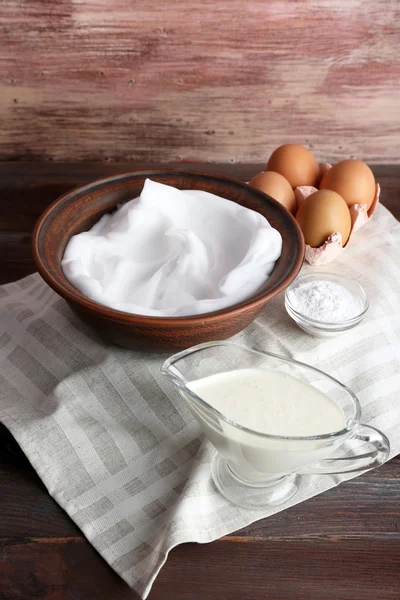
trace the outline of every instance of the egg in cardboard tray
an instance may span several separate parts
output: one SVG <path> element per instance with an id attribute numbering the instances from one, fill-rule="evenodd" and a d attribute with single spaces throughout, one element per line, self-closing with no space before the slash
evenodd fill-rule
<path id="1" fill-rule="evenodd" d="M 380 191 L 380 186 L 374 182 L 375 188 L 372 201 L 370 195 L 371 181 L 370 176 L 366 188 L 368 195 L 367 202 L 363 203 L 356 202 L 351 204 L 349 207 L 350 216 L 351 220 L 350 231 L 347 241 L 343 244 L 342 236 L 340 232 L 336 231 L 331 233 L 319 247 L 313 247 L 306 243 L 305 258 L 308 263 L 314 266 L 321 266 L 329 263 L 336 259 L 349 244 L 353 233 L 365 224 L 372 216 L 379 201 Z M 313 186 L 299 186 L 294 189 L 298 207 L 302 204 L 307 197 L 319 190 Z M 324 180 L 330 182 L 326 185 L 336 186 L 333 182 L 334 178 L 327 178 L 327 173 L 333 167 L 327 163 L 320 167 L 321 184 L 323 185 Z M 341 189 L 343 196 L 347 195 Z M 347 200 L 348 205 L 351 203 Z M 358 163 L 361 161 L 353 161 Z"/>

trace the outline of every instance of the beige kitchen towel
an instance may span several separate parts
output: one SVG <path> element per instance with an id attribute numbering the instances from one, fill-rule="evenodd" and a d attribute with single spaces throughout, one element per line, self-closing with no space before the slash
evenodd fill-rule
<path id="1" fill-rule="evenodd" d="M 159 371 L 165 357 L 137 353 L 107 345 L 78 320 L 63 301 L 35 274 L 20 281 L 0 287 L 0 419 L 9 428 L 52 495 L 81 529 L 87 538 L 117 573 L 145 599 L 171 548 L 185 542 L 208 542 L 320 493 L 355 475 L 302 477 L 299 493 L 284 505 L 255 512 L 233 507 L 216 491 L 210 477 L 211 447 L 199 436 L 199 429 L 184 403 Z M 259 318 L 233 340 L 261 349 L 272 351 L 316 366 L 347 384 L 359 397 L 363 410 L 363 421 L 383 430 L 391 440 L 391 457 L 400 452 L 400 225 L 383 206 L 379 206 L 372 220 L 356 233 L 349 248 L 328 269 L 356 280 L 365 288 L 370 300 L 370 308 L 364 320 L 358 327 L 332 339 L 312 338 L 297 328 L 285 312 L 283 294 L 270 303 Z"/>

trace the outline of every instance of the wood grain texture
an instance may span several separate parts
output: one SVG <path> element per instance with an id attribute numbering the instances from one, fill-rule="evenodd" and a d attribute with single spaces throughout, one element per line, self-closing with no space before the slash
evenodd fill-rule
<path id="1" fill-rule="evenodd" d="M 396 457 L 384 466 L 267 519 L 259 521 L 212 544 L 186 544 L 173 550 L 154 585 L 148 600 L 204 600 L 294 600 L 398 600 L 400 585 L 400 457 Z M 138 600 L 136 596 L 99 556 L 68 517 L 51 497 L 8 431 L 0 424 L 0 599 L 6 600 Z M 91 164 L 79 165 L 3 163 L 0 168 L 0 278 L 9 281 L 33 271 L 29 243 L 22 245 L 21 240 L 29 240 L 36 218 L 51 201 L 69 189 L 102 176 L 139 169 L 152 168 L 147 164 Z M 382 201 L 400 218 L 400 166 L 374 166 L 375 176 L 382 186 Z M 259 165 L 207 165 L 207 170 L 247 180 L 259 170 Z M 205 169 L 204 165 L 190 165 L 191 169 Z"/>
<path id="2" fill-rule="evenodd" d="M 400 518 L 398 502 L 400 491 L 400 459 L 396 458 L 380 468 L 268 519 L 257 522 L 212 544 L 186 544 L 173 550 L 154 585 L 148 600 L 199 600 L 206 599 L 255 600 L 350 600 L 397 600 L 400 583 Z M 2 515 L 0 522 L 0 598 L 7 600 L 137 600 L 136 595 L 120 580 L 97 554 L 62 510 L 51 498 L 8 432 L 0 424 L 0 508 Z"/>
<path id="3" fill-rule="evenodd" d="M 0 568 L 3 567 L 0 583 L 1 600 L 139 600 L 139 596 L 132 591 L 108 566 L 97 554 L 93 547 L 84 543 L 82 538 L 76 539 L 63 539 L 52 540 L 1 540 Z"/>
<path id="4" fill-rule="evenodd" d="M 14 159 L 81 160 L 149 160 L 156 164 L 180 160 L 265 163 L 272 149 L 289 140 L 310 146 L 322 162 L 353 156 L 375 163 L 399 163 L 400 109 L 400 3 L 396 0 L 218 0 L 166 0 L 162 3 L 149 0 L 99 0 L 95 3 L 88 0 L 1 0 L 0 25 L 0 160 Z"/>
<path id="5" fill-rule="evenodd" d="M 197 566 L 194 560 L 194 549 L 186 545 L 177 548 L 171 553 L 169 569 L 161 573 L 148 600 L 164 600 L 169 597 L 181 600 L 198 600 L 203 597 L 209 600 L 231 599 L 276 600 L 372 600 L 378 597 L 387 600 L 398 600 L 400 562 L 399 539 L 385 541 L 386 551 L 384 556 L 380 553 L 375 540 L 348 540 L 344 545 L 340 540 L 330 539 L 309 540 L 299 540 L 287 542 L 275 541 L 247 544 L 237 547 L 234 559 L 231 543 L 224 541 L 215 542 L 210 548 L 198 547 L 195 551 Z M 236 569 L 227 567 L 232 560 L 236 565 Z M 229 568 L 229 583 L 224 575 Z"/>

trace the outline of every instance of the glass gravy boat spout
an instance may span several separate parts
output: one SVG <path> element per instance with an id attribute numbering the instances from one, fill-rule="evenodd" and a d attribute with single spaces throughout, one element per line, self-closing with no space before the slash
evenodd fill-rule
<path id="1" fill-rule="evenodd" d="M 361 424 L 361 408 L 357 398 L 350 389 L 332 377 L 313 367 L 281 356 L 222 341 L 202 344 L 171 356 L 162 366 L 162 372 L 177 389 L 207 437 L 216 449 L 212 465 L 212 473 L 215 484 L 222 494 L 232 502 L 246 508 L 259 508 L 266 505 L 276 505 L 286 501 L 297 492 L 296 475 L 309 474 L 343 473 L 366 470 L 380 465 L 388 458 L 390 446 L 387 437 L 377 429 Z M 293 377 L 323 393 L 339 407 L 344 417 L 344 425 L 340 430 L 311 436 L 286 436 L 263 433 L 234 421 L 216 409 L 191 389 L 191 384 L 211 376 L 249 368 L 272 371 Z"/>

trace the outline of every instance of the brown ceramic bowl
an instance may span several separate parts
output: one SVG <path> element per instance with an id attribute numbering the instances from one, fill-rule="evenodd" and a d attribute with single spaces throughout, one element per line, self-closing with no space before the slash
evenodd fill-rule
<path id="1" fill-rule="evenodd" d="M 233 179 L 206 174 L 181 171 L 160 170 L 123 174 L 100 180 L 74 190 L 61 197 L 48 207 L 37 222 L 33 236 L 33 253 L 37 268 L 44 280 L 63 298 L 67 301 L 72 310 L 101 336 L 111 342 L 124 347 L 157 351 L 182 349 L 203 342 L 228 338 L 248 326 L 264 308 L 270 300 L 290 284 L 301 268 L 304 254 L 303 238 L 295 219 L 277 202 L 261 192 Z M 146 177 L 182 189 L 200 189 L 219 195 L 263 214 L 274 228 L 280 231 L 283 239 L 282 254 L 271 276 L 262 288 L 244 302 L 222 310 L 201 315 L 180 317 L 154 317 L 131 314 L 109 308 L 89 299 L 72 286 L 64 276 L 60 263 L 67 243 L 72 235 L 88 230 L 103 214 L 112 211 L 119 204 L 139 196 Z"/>

